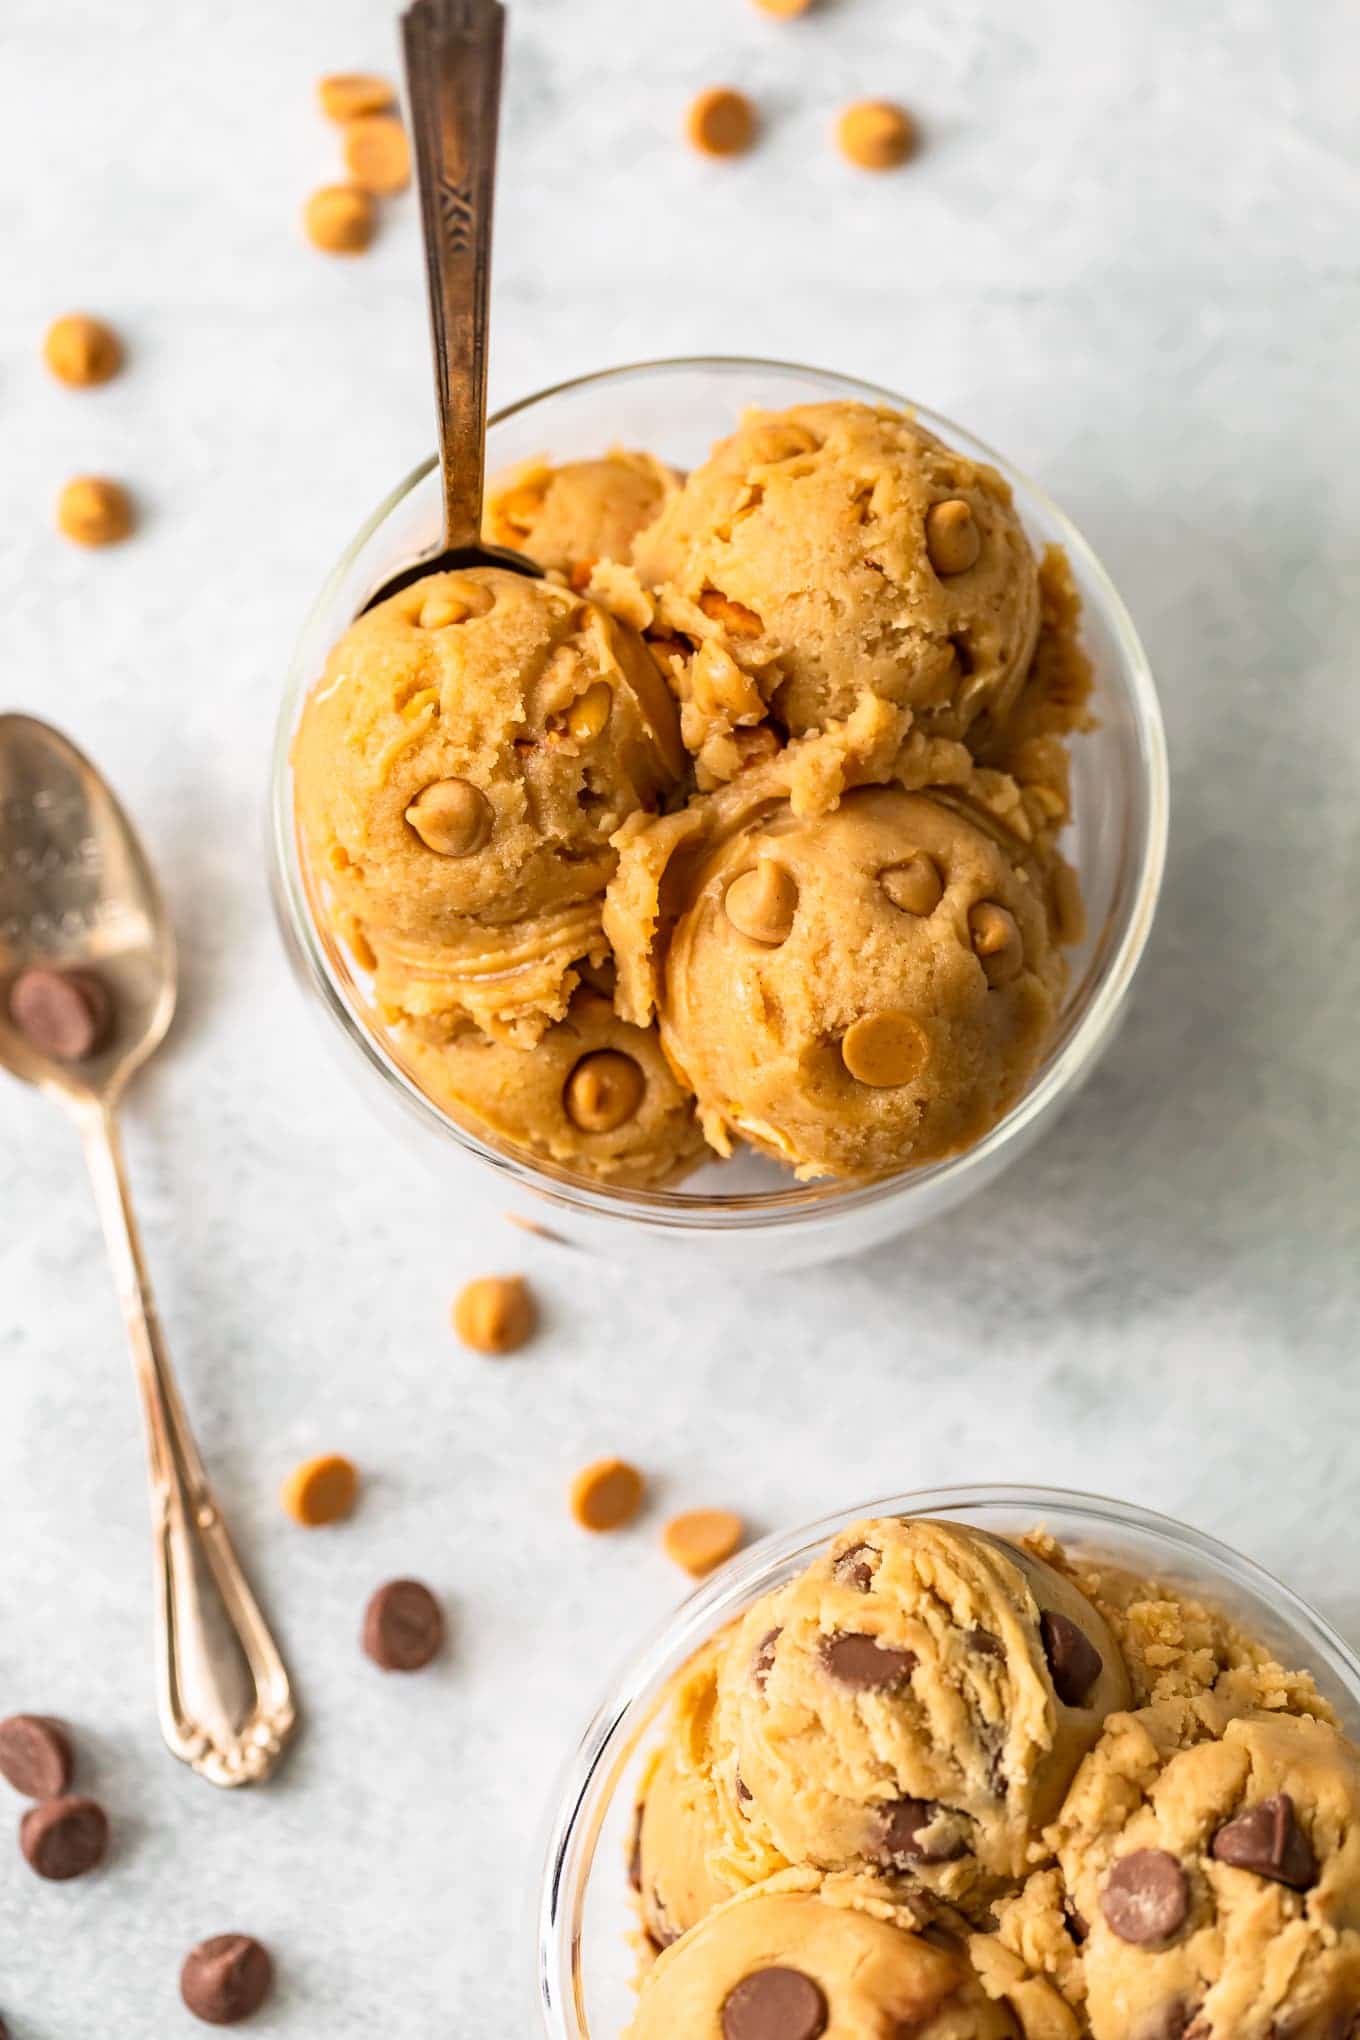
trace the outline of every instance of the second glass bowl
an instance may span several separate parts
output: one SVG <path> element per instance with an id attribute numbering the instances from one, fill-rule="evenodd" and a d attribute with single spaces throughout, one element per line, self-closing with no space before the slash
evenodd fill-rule
<path id="1" fill-rule="evenodd" d="M 433 461 L 409 476 L 367 523 L 332 573 L 308 618 L 288 675 L 277 732 L 272 789 L 273 890 L 288 950 L 303 984 L 327 1014 L 371 1103 L 421 1144 L 428 1160 L 449 1179 L 490 1167 L 512 1210 L 579 1245 L 610 1251 L 692 1252 L 709 1268 L 795 1267 L 869 1246 L 933 1219 L 988 1183 L 1022 1154 L 1087 1078 L 1116 1029 L 1151 925 L 1163 869 L 1167 828 L 1167 765 L 1160 711 L 1142 647 L 1116 590 L 1079 533 L 1042 491 L 963 429 L 917 406 L 925 427 L 1004 473 L 1036 550 L 1052 542 L 1065 548 L 1082 601 L 1084 642 L 1095 666 L 1094 730 L 1073 743 L 1073 823 L 1063 847 L 1081 876 L 1090 932 L 1071 960 L 1071 978 L 1056 1036 L 1029 1092 L 983 1140 L 959 1156 L 870 1185 L 801 1184 L 754 1154 L 704 1168 L 676 1188 L 651 1192 L 610 1188 L 488 1144 L 449 1118 L 415 1084 L 392 1044 L 375 1032 L 352 960 L 320 915 L 296 835 L 290 749 L 303 704 L 333 645 L 379 584 L 439 543 L 442 496 Z M 745 409 L 844 399 L 909 408 L 909 400 L 883 389 L 804 367 L 741 358 L 661 361 L 611 370 L 540 393 L 497 414 L 488 429 L 488 466 L 493 473 L 542 456 L 555 462 L 596 456 L 617 444 L 645 448 L 683 469 L 696 466 Z"/>

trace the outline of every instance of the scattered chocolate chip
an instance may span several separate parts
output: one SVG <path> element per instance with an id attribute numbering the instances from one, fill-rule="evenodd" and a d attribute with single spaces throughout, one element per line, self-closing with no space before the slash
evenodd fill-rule
<path id="1" fill-rule="evenodd" d="M 834 1576 L 839 1583 L 861 1593 L 867 1593 L 873 1584 L 874 1570 L 868 1560 L 880 1558 L 879 1551 L 865 1543 L 860 1542 L 849 1548 L 835 1559 L 833 1566 Z"/>
<path id="2" fill-rule="evenodd" d="M 1074 1707 L 1082 1706 L 1103 1669 L 1103 1657 L 1077 1625 L 1062 1613 L 1044 1610 L 1040 1620 L 1041 1636 L 1055 1690 L 1063 1704 Z"/>
<path id="3" fill-rule="evenodd" d="M 635 1809 L 629 1855 L 629 1882 L 634 1892 L 640 1895 L 642 1890 L 642 1837 L 645 1814 L 645 1802 L 639 1802 Z"/>
<path id="4" fill-rule="evenodd" d="M 1189 1913 L 1190 1898 L 1187 1878 L 1179 1861 L 1165 1850 L 1143 1849 L 1120 1859 L 1111 1870 L 1100 1898 L 1102 1912 L 1112 1930 L 1121 1940 L 1140 1946 L 1170 1939 L 1183 1925 Z"/>
<path id="5" fill-rule="evenodd" d="M 260 2008 L 272 1989 L 273 1967 L 269 1952 L 254 1938 L 240 1933 L 226 1933 L 206 1939 L 190 1951 L 183 1964 L 180 1981 L 182 1999 L 192 2014 L 202 2021 L 216 2025 L 230 2025 L 247 2019 Z"/>
<path id="6" fill-rule="evenodd" d="M 773 1966 L 753 1971 L 736 1985 L 723 2003 L 721 2014 L 722 2040 L 816 2040 L 825 2032 L 829 2017 L 826 1999 L 818 1985 L 801 1971 L 789 1967 Z"/>
<path id="7" fill-rule="evenodd" d="M 37 1874 L 52 1881 L 65 1881 L 89 1872 L 101 1862 L 107 1850 L 109 1832 L 107 1818 L 102 1808 L 90 1798 L 69 1796 L 46 1800 L 28 1809 L 20 1824 L 20 1842 L 23 1855 Z"/>
<path id="8" fill-rule="evenodd" d="M 924 1841 L 922 1833 L 937 1821 L 944 1810 L 937 1802 L 913 1797 L 905 1797 L 881 1809 L 877 1855 L 881 1862 L 898 1867 L 916 1863 L 936 1864 L 956 1860 L 967 1852 L 963 1839 Z"/>
<path id="9" fill-rule="evenodd" d="M 965 1644 L 974 1654 L 1000 1660 L 1005 1658 L 1005 1648 L 999 1639 L 990 1632 L 980 1627 L 973 1627 L 966 1631 L 964 1637 Z"/>
<path id="10" fill-rule="evenodd" d="M 776 1646 L 782 1630 L 777 1627 L 768 1632 L 759 1643 L 752 1662 L 752 1678 L 758 1690 L 764 1692 L 769 1673 L 773 1666 Z"/>
<path id="11" fill-rule="evenodd" d="M 440 1650 L 444 1637 L 444 1620 L 439 1604 L 428 1588 L 416 1580 L 396 1580 L 378 1589 L 368 1604 L 363 1629 L 363 1647 L 368 1656 L 384 1670 L 411 1672 L 427 1666 Z"/>
<path id="12" fill-rule="evenodd" d="M 101 979 L 91 973 L 36 966 L 24 971 L 13 983 L 9 997 L 9 1018 L 30 1044 L 41 1053 L 61 1062 L 78 1062 L 89 1058 L 106 1040 L 112 1009 L 109 993 Z"/>
<path id="13" fill-rule="evenodd" d="M 874 1691 L 891 1689 L 905 1683 L 919 1660 L 912 1651 L 881 1645 L 874 1636 L 851 1632 L 842 1632 L 822 1640 L 820 1654 L 824 1667 L 837 1682 L 854 1690 Z"/>
<path id="14" fill-rule="evenodd" d="M 36 1800 L 58 1798 L 67 1791 L 73 1770 L 72 1750 L 68 1738 L 59 1724 L 45 1717 L 19 1714 L 0 1721 L 0 1773 L 19 1793 Z"/>
<path id="15" fill-rule="evenodd" d="M 1316 1855 L 1298 1822 L 1292 1797 L 1280 1792 L 1248 1808 L 1220 1827 L 1212 1838 L 1210 1853 L 1216 1860 L 1301 1891 L 1309 1888 L 1318 1880 L 1319 1868 Z"/>

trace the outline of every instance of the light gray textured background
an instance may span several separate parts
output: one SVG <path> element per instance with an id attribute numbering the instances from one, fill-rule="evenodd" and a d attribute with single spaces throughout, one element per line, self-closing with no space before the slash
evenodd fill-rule
<path id="1" fill-rule="evenodd" d="M 736 0 L 515 0 L 497 268 L 495 396 L 633 355 L 710 350 L 787 354 L 880 379 L 964 419 L 1050 486 L 1102 552 L 1146 636 L 1171 728 L 1177 810 L 1167 895 L 1130 1024 L 1095 1083 L 1029 1164 L 960 1215 L 868 1260 L 706 1293 L 509 1235 L 495 1193 L 448 1220 L 420 1167 L 358 1112 L 288 977 L 265 902 L 260 817 L 280 670 L 304 607 L 357 522 L 432 441 L 413 206 L 397 204 L 371 259 L 336 264 L 301 243 L 296 210 L 337 157 L 310 95 L 322 70 L 394 63 L 390 10 L 378 0 L 7 0 L 0 23 L 0 622 L 4 702 L 54 717 L 106 765 L 162 866 L 184 950 L 183 1017 L 131 1107 L 129 1142 L 166 1319 L 206 1454 L 296 1667 L 307 1728 L 285 1777 L 258 1794 L 219 1797 L 162 1753 L 150 1707 L 147 1536 L 138 1413 L 72 1134 L 44 1101 L 0 1080 L 0 1703 L 69 1717 L 116 1829 L 116 1859 L 85 1886 L 45 1887 L 0 1846 L 0 2004 L 16 2040 L 156 2040 L 191 2027 L 174 1994 L 180 1953 L 200 1935 L 241 1924 L 274 1946 L 281 1989 L 254 2031 L 351 2039 L 526 2034 L 521 1905 L 549 1780 L 615 1657 L 683 1591 L 653 1535 L 668 1506 L 732 1501 L 763 1528 L 911 1483 L 984 1475 L 1090 1485 L 1173 1510 L 1245 1546 L 1360 1637 L 1354 1565 L 1357 1275 L 1356 606 L 1360 527 L 1355 411 L 1360 14 L 1344 0 L 832 0 L 791 28 Z M 454 1645 L 438 1672 L 386 1683 L 355 1648 L 366 1592 L 392 1570 L 419 1572 L 449 1597 Z M 461 1278 L 518 1263 L 543 1289 L 548 1327 L 530 1356 L 493 1367 L 455 1349 L 445 1307 Z M 581 1459 L 612 1448 L 654 1472 L 655 1508 L 636 1534 L 590 1547 L 565 1519 L 563 1481 Z M 877 90 L 920 110 L 929 147 L 909 172 L 877 181 L 850 172 L 826 140 L 838 104 Z M 102 393 L 63 393 L 37 360 L 47 319 L 73 305 L 106 312 L 130 339 L 130 373 Z M 125 474 L 145 506 L 135 544 L 89 556 L 52 535 L 51 500 L 71 471 Z M 690 90 L 727 77 L 756 91 L 770 123 L 759 154 L 726 168 L 692 158 L 675 135 Z M 307 1537 L 281 1518 L 275 1491 L 295 1457 L 349 1448 L 368 1475 L 361 1513 L 342 1531 Z"/>

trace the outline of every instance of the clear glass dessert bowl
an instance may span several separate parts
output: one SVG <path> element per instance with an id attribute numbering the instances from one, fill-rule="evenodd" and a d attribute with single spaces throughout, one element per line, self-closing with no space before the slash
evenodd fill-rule
<path id="1" fill-rule="evenodd" d="M 765 1595 L 801 1571 L 841 1530 L 868 1516 L 911 1515 L 959 1520 L 1012 1539 L 1042 1526 L 1069 1550 L 1162 1582 L 1226 1614 L 1290 1668 L 1309 1670 L 1349 1736 L 1360 1737 L 1360 1660 L 1314 1609 L 1248 1559 L 1182 1523 L 1119 1501 L 1058 1489 L 1000 1485 L 928 1489 L 868 1502 L 755 1544 L 710 1579 L 641 1644 L 614 1680 L 563 1775 L 552 1809 L 550 1835 L 537 1898 L 535 1992 L 541 2028 L 552 2040 L 618 2040 L 631 2016 L 638 1963 L 637 1924 L 626 1870 L 640 1774 L 654 1743 L 668 1686 L 696 1650 Z"/>
<path id="2" fill-rule="evenodd" d="M 422 1144 L 428 1160 L 443 1174 L 496 1171 L 509 1209 L 580 1246 L 702 1256 L 705 1265 L 788 1267 L 856 1251 L 918 1226 L 984 1186 L 1024 1152 L 1087 1078 L 1117 1029 L 1151 926 L 1163 870 L 1168 816 L 1168 775 L 1161 716 L 1144 652 L 1116 590 L 1081 535 L 1037 486 L 955 424 L 915 405 L 924 426 L 1005 474 L 1035 549 L 1055 542 L 1066 550 L 1083 606 L 1083 640 L 1094 665 L 1093 730 L 1073 742 L 1073 822 L 1062 843 L 1080 878 L 1089 920 L 1086 940 L 1071 956 L 1070 980 L 1055 1036 L 1028 1092 L 986 1137 L 962 1154 L 867 1185 L 820 1180 L 806 1185 L 754 1153 L 703 1168 L 673 1189 L 646 1191 L 610 1187 L 490 1143 L 455 1122 L 424 1094 L 373 1016 L 363 974 L 327 922 L 297 838 L 290 753 L 301 709 L 334 644 L 379 584 L 439 543 L 439 479 L 432 460 L 408 477 L 367 522 L 333 571 L 307 619 L 287 677 L 273 756 L 272 831 L 273 897 L 291 960 L 372 1103 Z M 866 384 L 795 365 L 732 358 L 662 361 L 609 370 L 535 395 L 500 412 L 488 426 L 488 465 L 494 473 L 535 457 L 559 461 L 596 456 L 617 445 L 641 447 L 682 468 L 695 466 L 748 408 L 840 399 L 909 406 L 910 399 Z"/>

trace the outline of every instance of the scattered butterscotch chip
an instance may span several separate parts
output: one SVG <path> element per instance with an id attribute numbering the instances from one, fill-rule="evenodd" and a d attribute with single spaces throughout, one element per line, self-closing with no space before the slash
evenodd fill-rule
<path id="1" fill-rule="evenodd" d="M 303 212 L 304 229 L 314 245 L 324 252 L 340 255 L 363 253 L 371 243 L 376 229 L 377 209 L 371 193 L 357 185 L 337 184 L 320 188 L 308 200 Z"/>
<path id="2" fill-rule="evenodd" d="M 453 1307 L 453 1325 L 459 1339 L 473 1350 L 492 1355 L 505 1355 L 523 1346 L 532 1336 L 539 1320 L 534 1295 L 522 1276 L 487 1276 L 470 1282 L 460 1292 Z"/>
<path id="3" fill-rule="evenodd" d="M 282 1505 L 298 1523 L 308 1527 L 319 1527 L 340 1521 L 352 1512 L 358 1495 L 359 1477 L 355 1464 L 342 1455 L 329 1453 L 302 1463 L 288 1475 L 281 1492 Z"/>
<path id="4" fill-rule="evenodd" d="M 618 1458 L 605 1458 L 591 1464 L 577 1474 L 571 1484 L 569 1495 L 571 1511 L 578 1524 L 592 1532 L 609 1532 L 623 1527 L 635 1517 L 641 1505 L 644 1492 L 644 1479 L 635 1467 Z"/>
<path id="5" fill-rule="evenodd" d="M 119 542 L 130 534 L 135 519 L 130 494 L 120 483 L 104 477 L 82 476 L 70 481 L 62 491 L 57 503 L 57 525 L 64 535 L 85 546 L 99 547 Z"/>
<path id="6" fill-rule="evenodd" d="M 734 88 L 718 87 L 701 92 L 691 103 L 686 116 L 686 133 L 691 143 L 703 153 L 718 157 L 736 156 L 748 150 L 756 138 L 758 121 L 755 106 L 747 96 Z"/>
<path id="7" fill-rule="evenodd" d="M 44 361 L 54 376 L 69 387 L 90 387 L 106 383 L 116 375 L 122 365 L 123 353 L 118 335 L 105 322 L 85 314 L 70 314 L 57 319 L 48 330 L 43 345 Z"/>
<path id="8" fill-rule="evenodd" d="M 742 1519 L 732 1510 L 707 1508 L 684 1512 L 671 1519 L 662 1530 L 662 1543 L 668 1556 L 694 1577 L 702 1577 L 727 1560 L 741 1544 L 744 1533 Z"/>
<path id="9" fill-rule="evenodd" d="M 838 123 L 837 136 L 842 152 L 854 164 L 865 169 L 883 170 L 900 166 L 916 151 L 919 139 L 917 124 L 905 109 L 890 102 L 870 100 L 856 103 L 845 110 Z"/>
<path id="10" fill-rule="evenodd" d="M 344 125 L 360 117 L 388 111 L 395 103 L 395 90 L 389 81 L 374 74 L 345 73 L 325 75 L 318 82 L 317 92 L 322 113 L 337 124 Z"/>
<path id="11" fill-rule="evenodd" d="M 813 0 L 754 0 L 760 11 L 782 19 L 797 17 L 807 12 L 813 4 Z"/>
<path id="12" fill-rule="evenodd" d="M 343 134 L 343 152 L 346 166 L 356 183 L 371 193 L 383 196 L 392 196 L 404 190 L 409 183 L 411 171 L 410 148 L 403 125 L 395 114 L 375 113 L 347 121 Z"/>

